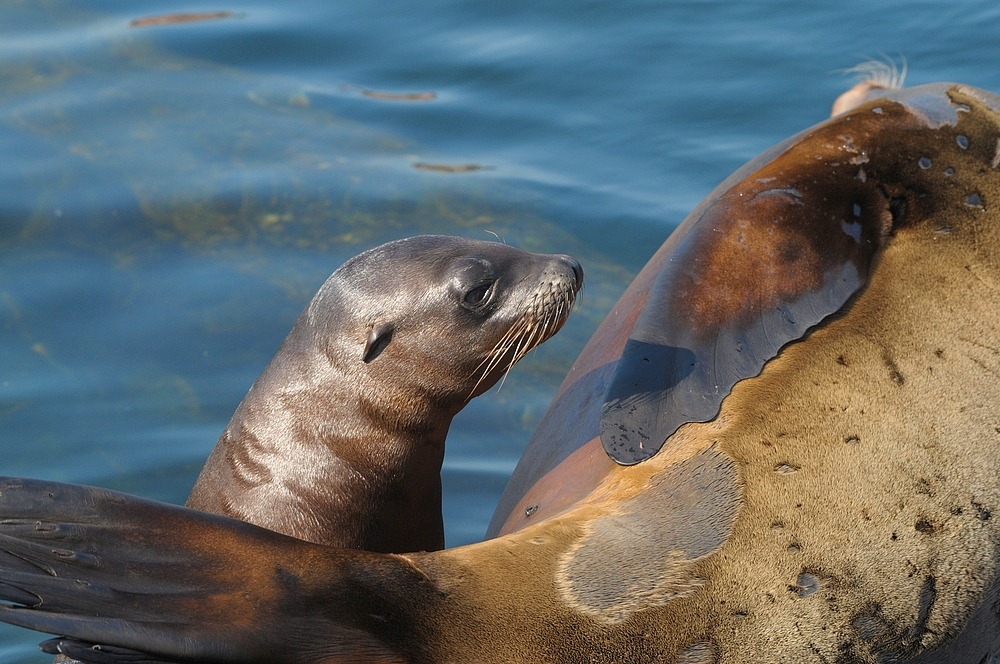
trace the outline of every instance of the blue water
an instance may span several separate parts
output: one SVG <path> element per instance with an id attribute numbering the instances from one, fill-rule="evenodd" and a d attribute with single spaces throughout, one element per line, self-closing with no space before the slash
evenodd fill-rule
<path id="1" fill-rule="evenodd" d="M 627 283 L 676 224 L 719 181 L 762 149 L 826 117 L 832 100 L 854 81 L 836 72 L 880 53 L 909 61 L 909 84 L 952 79 L 1000 92 L 1000 6 L 993 2 L 650 2 L 645 0 L 524 2 L 347 2 L 273 0 L 227 4 L 46 0 L 0 4 L 0 473 L 102 485 L 182 503 L 204 459 L 233 410 L 319 284 L 345 258 L 382 241 L 426 231 L 501 238 L 526 249 L 572 253 L 588 270 L 582 303 L 562 332 L 518 366 L 504 387 L 475 401 L 453 425 L 444 471 L 447 535 L 450 546 L 478 540 L 521 450 L 571 361 Z M 0 662 L 48 662 L 34 647 L 40 634 L 0 628 Z M 161 13 L 231 11 L 228 19 L 130 28 L 130 20 Z M 459 167 L 457 172 L 426 170 L 426 164 Z"/>

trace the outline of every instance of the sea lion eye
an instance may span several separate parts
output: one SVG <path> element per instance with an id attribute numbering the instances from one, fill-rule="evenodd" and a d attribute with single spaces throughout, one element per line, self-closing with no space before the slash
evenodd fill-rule
<path id="1" fill-rule="evenodd" d="M 476 307 L 481 305 L 487 301 L 493 282 L 481 285 L 473 289 L 466 294 L 463 299 L 464 304 L 471 307 Z"/>

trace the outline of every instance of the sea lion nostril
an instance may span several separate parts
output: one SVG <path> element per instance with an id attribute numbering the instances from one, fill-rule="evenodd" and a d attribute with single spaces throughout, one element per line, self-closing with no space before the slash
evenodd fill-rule
<path id="1" fill-rule="evenodd" d="M 582 286 L 584 277 L 583 269 L 579 262 L 571 256 L 565 255 L 558 255 L 557 258 L 564 264 L 570 267 L 573 271 L 576 281 L 577 287 Z"/>

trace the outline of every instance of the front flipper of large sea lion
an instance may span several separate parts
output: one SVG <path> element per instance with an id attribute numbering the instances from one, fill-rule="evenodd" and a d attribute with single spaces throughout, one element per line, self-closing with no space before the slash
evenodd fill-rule
<path id="1" fill-rule="evenodd" d="M 495 536 L 561 511 L 589 492 L 595 483 L 615 472 L 612 463 L 634 465 L 654 456 L 683 424 L 715 420 L 722 402 L 737 382 L 757 375 L 783 348 L 850 309 L 849 303 L 865 289 L 885 250 L 900 233 L 934 253 L 937 242 L 967 240 L 983 230 L 952 234 L 955 215 L 972 224 L 971 216 L 993 219 L 994 210 L 983 203 L 998 174 L 995 119 L 1000 97 L 968 86 L 941 83 L 900 90 L 878 88 L 882 95 L 859 109 L 801 132 L 766 151 L 730 176 L 694 209 L 647 264 L 595 334 L 567 376 L 522 457 L 493 517 L 487 535 Z M 987 241 L 979 241 L 975 250 L 984 253 Z"/>
<path id="2" fill-rule="evenodd" d="M 406 661 L 420 655 L 419 642 L 397 642 L 396 633 L 412 637 L 415 617 L 404 615 L 396 595 L 415 598 L 435 592 L 428 580 L 403 558 L 314 545 L 235 520 L 102 489 L 33 480 L 0 479 L 0 597 L 23 607 L 0 605 L 0 620 L 74 638 L 47 642 L 44 649 L 92 663 L 183 661 L 211 662 Z M 114 645 L 91 649 L 90 643 Z"/>
<path id="3" fill-rule="evenodd" d="M 169 661 L 633 662 L 676 664 L 869 663 L 980 664 L 1000 656 L 1000 416 L 1000 113 L 1000 98 L 966 86 L 942 84 L 895 92 L 809 129 L 753 161 L 722 184 L 650 261 L 580 355 L 525 454 L 493 522 L 494 540 L 426 554 L 385 555 L 318 548 L 227 521 L 144 502 L 95 501 L 87 489 L 45 502 L 64 489 L 43 484 L 0 490 L 0 510 L 13 556 L 0 556 L 0 596 L 22 606 L 0 611 L 1 619 L 82 641 L 135 650 Z M 627 466 L 610 457 L 602 444 L 603 418 L 623 414 L 662 433 L 654 454 Z M 630 341 L 682 347 L 675 339 L 689 339 L 697 367 L 680 377 L 676 354 L 645 354 L 652 377 L 625 361 Z M 676 389 L 705 387 L 699 376 L 724 376 L 709 396 L 718 412 L 678 422 L 670 412 L 689 397 Z M 638 388 L 653 387 L 634 413 L 605 405 L 622 363 Z M 774 306 L 748 347 L 716 343 L 748 330 L 744 312 L 764 302 Z M 43 545 L 46 527 L 65 522 L 74 546 Z M 816 321 L 797 333 L 773 316 L 781 308 Z M 705 313 L 685 320 L 662 319 L 663 311 Z M 748 350 L 754 361 L 734 364 L 732 354 Z M 738 292 L 774 295 L 745 303 Z M 722 285 L 727 295 L 713 305 L 713 288 Z M 679 381 L 664 388 L 658 370 Z"/>

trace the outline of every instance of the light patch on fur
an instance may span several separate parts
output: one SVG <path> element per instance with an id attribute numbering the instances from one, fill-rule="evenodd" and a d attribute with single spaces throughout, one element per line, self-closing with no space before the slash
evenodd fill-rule
<path id="1" fill-rule="evenodd" d="M 714 446 L 655 475 L 638 495 L 622 502 L 614 512 L 594 519 L 584 526 L 585 535 L 561 557 L 555 579 L 563 599 L 569 606 L 605 623 L 618 623 L 628 618 L 632 613 L 690 595 L 705 583 L 697 576 L 694 563 L 717 550 L 730 534 L 740 502 L 737 471 L 733 462 Z"/>
<path id="2" fill-rule="evenodd" d="M 678 655 L 677 664 L 714 664 L 717 660 L 711 643 L 705 642 L 698 642 L 687 648 Z"/>

